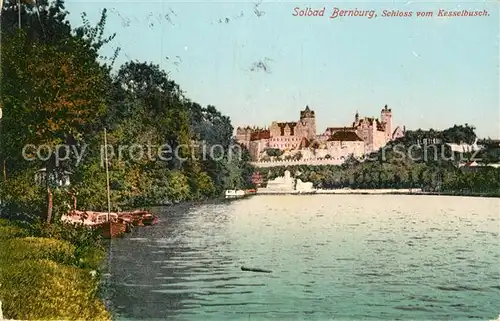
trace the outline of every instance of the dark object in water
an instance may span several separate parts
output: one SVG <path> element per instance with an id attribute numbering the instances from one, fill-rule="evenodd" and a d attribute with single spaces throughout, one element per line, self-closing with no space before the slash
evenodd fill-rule
<path id="1" fill-rule="evenodd" d="M 258 272 L 265 273 L 272 273 L 272 271 L 268 270 L 261 269 L 257 268 L 253 268 L 243 267 L 242 265 L 241 270 L 244 271 Z"/>

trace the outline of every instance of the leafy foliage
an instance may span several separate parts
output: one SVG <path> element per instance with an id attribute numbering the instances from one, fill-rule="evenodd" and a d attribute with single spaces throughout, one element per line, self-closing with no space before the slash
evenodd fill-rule
<path id="1" fill-rule="evenodd" d="M 97 270 L 105 253 L 95 232 L 82 227 L 62 224 L 58 219 L 72 207 L 72 195 L 76 193 L 78 209 L 88 210 L 107 210 L 106 177 L 104 166 L 103 133 L 106 128 L 110 148 L 109 167 L 112 210 L 116 210 L 215 197 L 225 188 L 241 188 L 246 187 L 253 170 L 249 164 L 248 151 L 240 149 L 232 139 L 233 128 L 228 117 L 223 115 L 213 106 L 203 107 L 185 97 L 179 86 L 158 65 L 129 61 L 112 74 L 112 67 L 119 51 L 109 58 L 99 55 L 101 48 L 113 41 L 114 35 L 106 36 L 105 29 L 107 14 L 105 9 L 95 27 L 83 13 L 83 25 L 74 29 L 66 19 L 67 13 L 62 0 L 50 1 L 22 2 L 21 29 L 18 28 L 17 1 L 6 0 L 2 14 L 1 79 L 0 162 L 3 174 L 0 184 L 1 216 L 11 219 L 16 225 L 0 223 L 0 298 L 4 303 L 4 313 L 11 319 L 69 319 L 108 320 L 109 316 L 96 294 L 98 282 L 89 276 L 88 269 Z M 71 187 L 60 186 L 55 178 L 64 176 L 71 173 Z M 52 151 L 48 157 L 40 158 L 36 148 L 42 146 Z M 132 148 L 144 154 L 140 157 L 132 153 Z M 55 153 L 63 144 L 65 149 Z"/>
<path id="2" fill-rule="evenodd" d="M 110 70 L 118 51 L 110 59 L 99 56 L 99 50 L 113 40 L 114 34 L 107 36 L 105 30 L 107 13 L 104 9 L 100 19 L 94 27 L 85 14 L 82 15 L 83 25 L 74 29 L 65 19 L 67 14 L 63 1 L 41 1 L 37 7 L 27 3 L 23 5 L 22 30 L 17 30 L 17 13 L 9 1 L 2 17 L 6 27 L 2 29 L 2 79 L 2 96 L 0 102 L 2 109 L 0 156 L 5 173 L 0 194 L 6 207 L 1 215 L 18 216 L 31 220 L 38 217 L 57 220 L 71 205 L 70 191 L 59 187 L 50 178 L 52 174 L 71 173 L 72 187 L 77 194 L 77 205 L 80 209 L 95 210 L 107 210 L 106 183 L 103 158 L 103 130 L 108 129 L 108 143 L 111 147 L 109 164 L 112 208 L 116 210 L 219 196 L 225 188 L 245 188 L 252 173 L 247 150 L 240 152 L 236 160 L 233 153 L 239 146 L 232 140 L 233 128 L 229 118 L 210 105 L 204 107 L 186 98 L 179 86 L 156 64 L 128 61 L 113 74 Z M 34 146 L 46 146 L 54 151 L 61 143 L 69 148 L 69 154 L 61 161 L 56 161 L 56 153 L 43 160 L 36 156 Z M 33 184 L 32 176 L 41 168 L 46 168 L 46 187 Z M 22 153 L 24 147 L 30 144 L 34 147 L 26 154 L 34 160 L 26 161 Z M 144 156 L 138 157 L 131 152 L 132 146 Z M 84 158 L 78 158 L 78 152 L 83 154 Z"/>
<path id="3" fill-rule="evenodd" d="M 270 148 L 269 148 L 265 151 L 268 156 L 273 157 L 278 157 L 282 155 L 283 153 L 280 149 Z"/>

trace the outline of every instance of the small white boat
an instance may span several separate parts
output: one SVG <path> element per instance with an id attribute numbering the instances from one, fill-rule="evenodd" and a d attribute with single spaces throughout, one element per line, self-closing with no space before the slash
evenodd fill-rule
<path id="1" fill-rule="evenodd" d="M 226 190 L 225 193 L 225 197 L 226 199 L 231 198 L 241 198 L 245 196 L 246 195 L 245 191 L 241 190 Z"/>
<path id="2" fill-rule="evenodd" d="M 108 213 L 104 213 L 88 211 L 88 212 L 73 211 L 66 215 L 62 215 L 61 220 L 62 222 L 71 223 L 77 223 L 82 224 L 86 226 L 97 226 L 104 223 L 108 221 L 108 217 Z M 109 213 L 109 219 L 112 221 L 117 221 L 119 216 L 115 213 Z"/>

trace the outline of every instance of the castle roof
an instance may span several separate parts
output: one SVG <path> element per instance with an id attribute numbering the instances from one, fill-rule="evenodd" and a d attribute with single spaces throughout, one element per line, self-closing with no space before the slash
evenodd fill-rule
<path id="1" fill-rule="evenodd" d="M 381 123 L 377 118 L 376 121 L 377 130 L 381 131 L 385 131 L 385 124 Z"/>
<path id="2" fill-rule="evenodd" d="M 251 134 L 250 140 L 252 141 L 264 139 L 269 139 L 270 137 L 270 131 L 268 130 L 260 130 L 252 133 Z"/>
<path id="3" fill-rule="evenodd" d="M 363 141 L 355 132 L 351 131 L 337 131 L 327 140 L 330 141 Z"/>
<path id="4" fill-rule="evenodd" d="M 308 148 L 310 146 L 311 142 L 305 137 L 303 137 L 298 147 L 299 149 Z"/>
<path id="5" fill-rule="evenodd" d="M 308 105 L 304 108 L 306 109 L 300 112 L 300 117 L 301 119 L 306 118 L 315 118 L 315 112 L 310 109 Z"/>
<path id="6" fill-rule="evenodd" d="M 367 122 L 369 126 L 376 126 L 377 130 L 380 131 L 385 131 L 385 124 L 381 122 L 377 119 L 373 117 L 366 117 L 364 118 L 359 120 L 357 124 L 355 123 L 353 123 L 353 127 L 360 126 L 363 122 Z"/>
<path id="7" fill-rule="evenodd" d="M 279 122 L 276 124 L 280 127 L 284 127 L 289 126 L 291 128 L 295 127 L 297 124 L 297 122 Z"/>
<path id="8" fill-rule="evenodd" d="M 329 127 L 327 128 L 326 128 L 325 132 L 329 132 L 331 136 L 334 132 L 339 131 L 355 131 L 355 127 Z"/>
<path id="9" fill-rule="evenodd" d="M 391 112 L 391 108 L 390 110 L 386 104 L 383 109 L 381 111 Z"/>
<path id="10" fill-rule="evenodd" d="M 289 127 L 290 129 L 290 135 L 294 136 L 294 128 L 296 127 L 297 123 L 298 122 L 278 122 L 277 124 L 280 129 L 280 135 L 285 135 L 285 133 L 284 131 L 286 127 Z"/>
<path id="11" fill-rule="evenodd" d="M 395 135 L 400 129 L 404 134 L 405 130 L 406 129 L 401 129 L 400 125 L 399 127 L 398 125 L 393 132 L 392 134 Z"/>

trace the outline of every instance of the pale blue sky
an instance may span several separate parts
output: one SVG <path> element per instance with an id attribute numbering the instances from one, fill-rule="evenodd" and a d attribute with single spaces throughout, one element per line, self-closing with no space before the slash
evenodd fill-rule
<path id="1" fill-rule="evenodd" d="M 122 47 L 118 63 L 133 59 L 160 64 L 191 98 L 203 105 L 211 104 L 230 116 L 234 126 L 250 124 L 269 125 L 272 120 L 294 121 L 306 104 L 316 111 L 318 131 L 322 131 L 328 126 L 343 126 L 351 123 L 357 109 L 362 116 L 379 116 L 380 109 L 386 104 L 393 109 L 394 124 L 405 125 L 408 129 L 425 128 L 443 129 L 456 124 L 468 123 L 477 126 L 479 136 L 500 137 L 499 80 L 499 1 L 453 2 L 352 2 L 334 3 L 325 1 L 307 2 L 274 1 L 261 3 L 257 9 L 266 13 L 259 17 L 254 13 L 255 2 L 231 1 L 124 1 L 106 2 L 70 1 L 66 2 L 73 23 L 81 24 L 80 13 L 84 11 L 96 23 L 101 8 L 110 9 L 107 30 L 118 33 L 112 45 Z M 385 9 L 407 11 L 436 10 L 487 9 L 490 17 L 421 18 L 385 18 L 380 16 Z M 334 7 L 345 9 L 377 10 L 378 17 L 371 20 L 363 17 L 328 18 Z M 325 17 L 292 17 L 294 7 L 326 8 Z M 271 71 L 251 71 L 253 63 L 266 60 Z M 168 13 L 172 23 L 165 18 Z"/>

